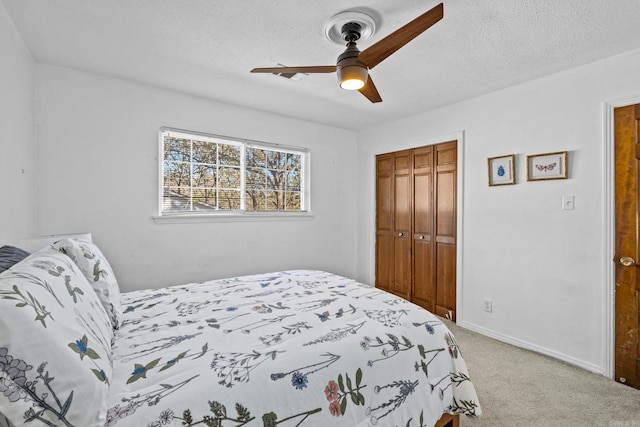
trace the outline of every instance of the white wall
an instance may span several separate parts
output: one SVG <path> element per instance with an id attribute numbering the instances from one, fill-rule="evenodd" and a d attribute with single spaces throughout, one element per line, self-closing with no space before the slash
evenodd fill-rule
<path id="1" fill-rule="evenodd" d="M 7 244 L 19 246 L 21 238 L 32 234 L 35 220 L 35 192 L 34 185 L 35 161 L 34 138 L 33 83 L 35 63 L 30 53 L 7 13 L 4 5 L 0 1 L 0 129 L 1 133 L 0 144 L 0 214 L 0 246 Z"/>
<path id="2" fill-rule="evenodd" d="M 597 372 L 607 373 L 606 329 L 608 322 L 605 306 L 605 263 L 610 261 L 604 239 L 603 139 L 604 125 L 603 105 L 606 100 L 640 94 L 640 51 L 636 51 L 378 127 L 359 134 L 358 156 L 365 160 L 359 174 L 359 217 L 364 219 L 358 229 L 358 268 L 360 281 L 373 281 L 375 237 L 374 226 L 374 155 L 422 144 L 459 131 L 464 133 L 464 165 L 462 190 L 462 274 L 458 279 L 459 305 L 458 318 L 460 324 L 496 337 L 558 357 Z M 569 150 L 569 179 L 541 182 L 526 182 L 526 155 Z M 487 157 L 516 154 L 517 186 L 489 187 L 487 183 Z M 562 195 L 575 195 L 575 211 L 561 211 Z M 486 298 L 493 299 L 493 313 L 483 312 L 481 301 Z"/>
<path id="3" fill-rule="evenodd" d="M 111 262 L 124 290 L 163 286 L 201 280 L 293 268 L 318 268 L 349 276 L 355 276 L 355 238 L 356 186 L 348 184 L 355 182 L 356 133 L 167 91 L 140 84 L 39 64 L 36 73 L 37 126 L 39 159 L 38 203 L 40 208 L 37 223 L 37 234 L 89 232 Z M 155 224 L 151 217 L 157 213 L 158 175 L 158 129 L 163 126 L 311 148 L 311 199 L 313 219 L 303 221 L 227 222 L 186 224 Z"/>

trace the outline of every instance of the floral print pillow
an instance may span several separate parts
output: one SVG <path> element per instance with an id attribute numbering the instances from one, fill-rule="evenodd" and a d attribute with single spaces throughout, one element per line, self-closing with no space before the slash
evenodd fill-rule
<path id="1" fill-rule="evenodd" d="M 103 426 L 106 418 L 108 389 L 112 373 L 111 343 L 113 334 L 110 321 L 102 305 L 81 271 L 67 256 L 49 246 L 40 250 L 0 275 L 0 425 L 67 426 Z"/>
<path id="2" fill-rule="evenodd" d="M 122 315 L 122 311 L 120 303 L 120 293 L 118 284 L 113 271 L 110 265 L 100 250 L 95 244 L 72 239 L 65 239 L 54 243 L 54 248 L 68 255 L 78 266 L 96 293 L 110 317 L 113 329 L 118 329 L 120 325 Z"/>

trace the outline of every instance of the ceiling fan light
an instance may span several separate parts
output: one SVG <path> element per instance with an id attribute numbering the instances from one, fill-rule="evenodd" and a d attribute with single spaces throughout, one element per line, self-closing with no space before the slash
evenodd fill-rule
<path id="1" fill-rule="evenodd" d="M 341 88 L 347 90 L 357 90 L 362 88 L 365 84 L 367 80 L 368 76 L 368 69 L 365 67 L 357 65 L 353 65 L 351 66 L 341 67 L 337 72 Z"/>
<path id="2" fill-rule="evenodd" d="M 345 80 L 341 82 L 341 88 L 347 90 L 356 90 L 360 89 L 365 86 L 363 85 L 366 83 L 359 79 L 348 79 L 350 80 Z"/>

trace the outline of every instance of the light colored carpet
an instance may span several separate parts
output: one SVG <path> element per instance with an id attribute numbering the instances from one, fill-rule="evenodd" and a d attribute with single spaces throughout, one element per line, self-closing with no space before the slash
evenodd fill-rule
<path id="1" fill-rule="evenodd" d="M 483 416 L 477 420 L 461 418 L 461 427 L 502 427 L 525 426 L 530 427 L 575 426 L 640 427 L 640 391 L 623 385 L 609 379 L 555 359 L 501 342 L 462 328 L 451 322 L 444 321 L 456 337 L 480 400 Z"/>

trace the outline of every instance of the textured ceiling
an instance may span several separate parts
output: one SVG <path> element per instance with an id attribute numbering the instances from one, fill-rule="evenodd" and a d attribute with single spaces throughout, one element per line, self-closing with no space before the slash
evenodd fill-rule
<path id="1" fill-rule="evenodd" d="M 249 74 L 253 67 L 313 65 L 334 65 L 343 48 L 330 42 L 324 35 L 324 23 L 336 13 L 347 10 L 364 11 L 376 19 L 377 29 L 372 38 L 358 45 L 362 50 L 437 4 L 438 0 L 371 0 L 364 2 L 353 0 L 297 0 L 293 1 L 201 0 L 0 0 L 37 61 L 128 79 L 240 105 L 354 130 L 373 126 L 640 47 L 640 0 L 444 0 L 444 19 L 377 66 L 371 73 L 383 99 L 383 103 L 371 104 L 361 94 L 340 89 L 334 74 L 315 74 L 293 81 L 267 74 Z"/>

